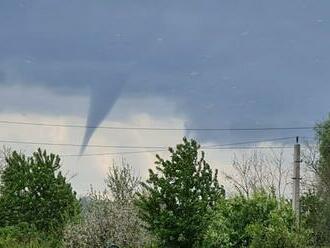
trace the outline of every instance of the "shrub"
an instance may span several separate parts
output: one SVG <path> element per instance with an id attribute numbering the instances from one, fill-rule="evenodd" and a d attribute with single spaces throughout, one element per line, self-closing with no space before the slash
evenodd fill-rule
<path id="1" fill-rule="evenodd" d="M 15 226 L 9 226 L 0 228 L 0 247 L 3 248 L 57 248 L 61 246 L 61 243 L 59 239 L 55 237 L 48 234 L 38 232 L 36 228 L 26 223 L 21 223 Z"/>
<path id="2" fill-rule="evenodd" d="M 237 196 L 233 198 L 220 201 L 209 226 L 203 241 L 203 247 L 221 247 L 225 248 L 238 247 L 265 247 L 269 248 L 276 247 L 296 248 L 305 247 L 309 232 L 302 228 L 299 230 L 296 226 L 296 219 L 290 204 L 284 200 L 276 199 L 273 195 L 269 195 L 263 192 L 255 194 L 249 198 L 241 196 Z"/>
<path id="3" fill-rule="evenodd" d="M 64 235 L 64 241 L 65 247 L 75 248 L 77 247 L 86 248 L 84 247 L 103 248 L 108 243 L 113 243 L 122 247 L 142 247 L 149 242 L 149 238 L 148 234 L 144 228 L 144 224 L 138 217 L 136 208 L 132 203 L 118 204 L 109 199 L 107 195 L 102 194 L 97 196 L 94 194 L 82 217 L 82 220 L 77 223 L 70 224 L 66 227 Z"/>
<path id="4" fill-rule="evenodd" d="M 313 234 L 311 239 L 310 245 L 314 247 L 322 247 L 330 244 L 329 229 L 330 227 L 330 201 L 323 198 L 321 193 L 314 190 L 310 190 L 304 194 L 301 199 L 301 203 L 302 215 L 308 227 L 311 228 Z M 325 228 L 328 226 L 329 228 Z"/>
<path id="5" fill-rule="evenodd" d="M 97 194 L 92 190 L 90 195 L 87 199 L 85 206 L 82 212 L 82 219 L 76 223 L 72 223 L 66 227 L 64 234 L 64 243 L 65 247 L 74 248 L 99 248 L 104 247 L 108 244 L 115 244 L 121 247 L 144 247 L 150 243 L 151 239 L 148 233 L 144 227 L 145 223 L 139 218 L 137 209 L 133 202 L 140 183 L 139 178 L 133 177 L 131 167 L 123 162 L 122 167 L 114 166 L 110 168 L 106 181 L 109 191 Z"/>

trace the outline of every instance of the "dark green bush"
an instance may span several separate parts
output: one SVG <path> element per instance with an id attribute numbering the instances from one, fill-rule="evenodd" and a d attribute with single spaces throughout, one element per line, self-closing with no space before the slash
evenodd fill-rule
<path id="1" fill-rule="evenodd" d="M 284 200 L 277 199 L 273 196 L 262 192 L 256 194 L 249 198 L 241 196 L 237 196 L 233 198 L 220 201 L 208 228 L 202 246 L 205 247 L 220 247 L 224 248 L 245 247 L 264 247 L 271 248 L 282 247 L 289 248 L 293 247 L 298 248 L 305 247 L 309 234 L 303 227 L 299 231 L 296 227 L 296 219 L 290 204 Z"/>
<path id="2" fill-rule="evenodd" d="M 38 232 L 36 228 L 26 223 L 21 223 L 15 226 L 9 226 L 0 228 L 0 248 L 42 248 L 57 248 L 61 247 L 61 241 L 56 237 L 52 235 Z"/>

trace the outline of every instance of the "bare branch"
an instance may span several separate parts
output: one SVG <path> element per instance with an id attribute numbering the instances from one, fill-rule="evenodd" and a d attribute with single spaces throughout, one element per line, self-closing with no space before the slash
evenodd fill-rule
<path id="1" fill-rule="evenodd" d="M 235 153 L 232 166 L 234 170 L 234 174 L 223 173 L 225 177 L 234 187 L 240 194 L 243 194 L 248 197 L 253 193 L 259 190 L 274 190 L 276 195 L 282 197 L 286 195 L 287 186 L 289 183 L 289 171 L 288 166 L 285 166 L 284 155 L 283 151 L 277 153 L 273 151 L 270 155 L 262 153 L 258 151 L 253 151 L 250 153 L 243 153 L 239 159 Z"/>

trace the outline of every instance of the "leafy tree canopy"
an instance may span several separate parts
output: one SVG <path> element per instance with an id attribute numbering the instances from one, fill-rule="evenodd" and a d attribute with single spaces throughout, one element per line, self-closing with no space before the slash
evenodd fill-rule
<path id="1" fill-rule="evenodd" d="M 317 125 L 316 129 L 316 134 L 319 144 L 320 154 L 320 158 L 318 172 L 320 179 L 320 190 L 330 198 L 330 116 L 328 119 L 321 123 Z"/>
<path id="2" fill-rule="evenodd" d="M 311 189 L 310 191 L 304 194 L 301 201 L 302 203 L 302 213 L 306 219 L 308 224 L 313 230 L 313 234 L 312 245 L 319 246 L 330 246 L 330 115 L 328 119 L 317 125 L 315 129 L 317 141 L 318 141 L 319 154 L 319 158 L 316 162 L 313 168 L 316 175 L 316 187 Z"/>
<path id="3" fill-rule="evenodd" d="M 48 155 L 45 151 L 38 150 L 31 157 L 27 157 L 23 154 L 14 151 L 7 156 L 5 160 L 5 166 L 0 176 L 1 185 L 0 186 L 0 227 L 18 225 L 22 223 L 27 223 L 32 226 L 34 226 L 40 231 L 48 232 L 49 231 L 59 231 L 67 221 L 77 215 L 79 211 L 79 203 L 73 190 L 70 184 L 60 171 L 60 157 L 53 154 Z"/>
<path id="4" fill-rule="evenodd" d="M 161 247 L 193 247 L 199 240 L 207 225 L 211 211 L 214 207 L 219 199 L 224 197 L 225 192 L 222 185 L 221 187 L 217 180 L 217 171 L 213 174 L 211 167 L 205 160 L 204 153 L 199 154 L 200 145 L 196 141 L 183 138 L 183 144 L 177 145 L 176 149 L 170 148 L 170 160 L 165 160 L 157 155 L 156 167 L 156 171 L 149 169 L 149 178 L 146 183 L 141 184 L 145 191 L 140 197 L 137 203 L 140 208 L 142 219 L 148 223 L 150 231 L 159 239 Z"/>

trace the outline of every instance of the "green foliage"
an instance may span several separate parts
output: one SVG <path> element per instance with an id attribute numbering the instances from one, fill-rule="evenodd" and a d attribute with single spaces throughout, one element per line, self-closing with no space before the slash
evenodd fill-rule
<path id="1" fill-rule="evenodd" d="M 330 202 L 323 198 L 318 191 L 310 190 L 303 195 L 301 199 L 301 210 L 303 218 L 305 221 L 307 226 L 312 229 L 312 236 L 310 242 L 313 247 L 320 247 L 323 245 L 330 244 L 330 238 L 329 234 L 330 230 L 325 227 L 330 227 Z"/>
<path id="2" fill-rule="evenodd" d="M 288 205 L 287 208 L 277 209 L 273 210 L 270 214 L 267 223 L 261 224 L 260 223 L 252 225 L 247 228 L 248 233 L 251 235 L 252 239 L 251 243 L 249 247 L 254 248 L 264 247 L 265 248 L 276 248 L 280 247 L 291 248 L 297 248 L 308 247 L 310 236 L 310 231 L 301 227 L 300 229 L 295 226 L 295 219 L 293 213 Z"/>
<path id="3" fill-rule="evenodd" d="M 309 222 L 313 229 L 316 239 L 315 241 L 317 245 L 326 245 L 330 246 L 330 115 L 329 118 L 322 123 L 318 124 L 315 130 L 319 145 L 320 159 L 317 170 L 318 184 L 317 190 L 312 194 L 306 195 L 305 200 L 305 207 L 308 211 L 306 216 L 309 217 Z M 310 206 L 306 205 L 310 203 Z"/>
<path id="4" fill-rule="evenodd" d="M 149 170 L 149 178 L 146 183 L 143 183 L 144 193 L 139 195 L 139 199 L 137 204 L 141 212 L 141 218 L 149 225 L 149 229 L 159 240 L 161 247 L 192 247 L 198 243 L 207 225 L 212 210 L 219 199 L 224 197 L 224 189 L 219 184 L 217 180 L 217 171 L 213 174 L 209 164 L 205 161 L 203 151 L 199 159 L 198 152 L 200 147 L 195 140 L 188 141 L 185 137 L 182 144 L 177 145 L 176 150 L 170 148 L 171 157 L 170 160 L 164 160 L 157 155 L 156 168 L 156 172 Z"/>
<path id="5" fill-rule="evenodd" d="M 30 157 L 27 157 L 14 151 L 10 155 L 6 157 L 6 163 L 0 178 L 1 183 L 0 188 L 0 227 L 15 226 L 25 223 L 35 227 L 39 232 L 53 232 L 60 233 L 65 223 L 76 216 L 79 211 L 79 203 L 74 192 L 64 176 L 59 172 L 60 166 L 60 158 L 52 154 L 48 155 L 45 150 L 43 153 L 40 149 Z"/>
<path id="6" fill-rule="evenodd" d="M 327 120 L 322 123 L 317 125 L 316 129 L 316 134 L 319 144 L 320 154 L 320 158 L 318 172 L 320 180 L 320 186 L 319 190 L 321 190 L 326 196 L 330 198 L 330 116 Z"/>
<path id="7" fill-rule="evenodd" d="M 305 247 L 305 242 L 304 237 L 308 238 L 308 232 L 295 230 L 295 218 L 290 204 L 283 200 L 276 199 L 273 195 L 269 195 L 263 192 L 255 194 L 249 198 L 240 196 L 220 201 L 208 228 L 202 246 L 205 247 L 221 247 L 225 248 L 240 247 L 266 247 L 270 248 L 274 247 Z"/>
<path id="8" fill-rule="evenodd" d="M 0 248 L 57 248 L 61 246 L 60 242 L 57 237 L 53 237 L 48 234 L 41 233 L 37 231 L 35 227 L 32 226 L 27 223 L 21 223 L 16 226 L 11 226 L 0 228 Z"/>
<path id="9" fill-rule="evenodd" d="M 0 229 L 0 247 L 7 243 L 13 242 L 14 243 L 19 243 L 26 244 L 31 242 L 32 240 L 37 239 L 37 232 L 35 228 L 26 223 L 20 223 L 19 225 L 15 226 L 9 226 L 1 228 Z"/>

